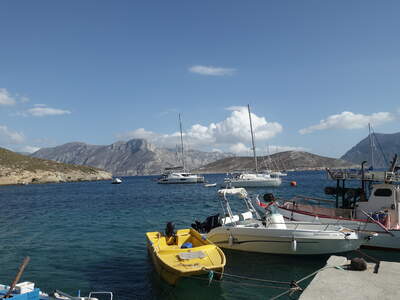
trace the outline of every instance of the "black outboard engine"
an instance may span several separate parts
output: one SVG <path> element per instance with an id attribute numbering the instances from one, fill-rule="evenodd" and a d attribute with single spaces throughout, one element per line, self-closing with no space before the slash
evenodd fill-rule
<path id="1" fill-rule="evenodd" d="M 191 226 L 196 230 L 201 233 L 207 233 L 212 229 L 218 227 L 222 225 L 220 222 L 219 218 L 219 214 L 218 214 L 207 217 L 206 220 L 204 222 L 200 222 L 196 220 Z"/>
<path id="2" fill-rule="evenodd" d="M 166 237 L 170 238 L 171 237 L 175 236 L 176 232 L 175 231 L 175 226 L 172 222 L 168 222 L 165 229 L 165 233 Z"/>

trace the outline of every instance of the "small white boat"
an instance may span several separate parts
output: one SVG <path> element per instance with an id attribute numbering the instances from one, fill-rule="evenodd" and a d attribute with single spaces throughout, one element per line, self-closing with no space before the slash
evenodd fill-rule
<path id="1" fill-rule="evenodd" d="M 95 300 L 104 299 L 113 300 L 113 293 L 111 292 L 90 292 L 88 296 L 82 297 L 80 295 L 76 296 L 72 296 L 68 294 L 58 290 L 57 290 L 52 293 L 46 297 L 41 298 L 40 300 Z"/>
<path id="2" fill-rule="evenodd" d="M 122 180 L 121 179 L 116 177 L 116 178 L 113 179 L 112 184 L 121 184 L 122 182 Z"/>
<path id="3" fill-rule="evenodd" d="M 217 183 L 208 183 L 204 184 L 204 187 L 216 187 L 217 185 Z"/>
<path id="4" fill-rule="evenodd" d="M 209 218 L 205 223 L 198 223 L 191 225 L 198 230 L 206 229 L 208 239 L 222 248 L 242 251 L 275 254 L 306 255 L 317 255 L 346 252 L 358 249 L 366 237 L 370 239 L 371 235 L 364 234 L 339 226 L 307 222 L 285 222 L 282 215 L 273 211 L 267 215 L 263 220 L 254 208 L 251 198 L 247 194 L 246 190 L 242 188 L 221 189 L 217 192 L 221 197 L 221 203 L 226 217 L 220 218 L 216 220 L 215 216 Z M 243 199 L 248 210 L 234 216 L 230 207 L 227 195 L 233 195 L 238 196 Z"/>

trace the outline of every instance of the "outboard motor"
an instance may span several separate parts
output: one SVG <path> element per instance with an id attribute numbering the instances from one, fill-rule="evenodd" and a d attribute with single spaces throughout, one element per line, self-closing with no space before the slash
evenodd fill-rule
<path id="1" fill-rule="evenodd" d="M 170 245 L 176 244 L 177 239 L 176 238 L 175 226 L 174 225 L 172 222 L 168 222 L 165 229 L 166 242 L 169 246 Z"/>
<path id="2" fill-rule="evenodd" d="M 207 217 L 206 220 L 204 222 L 200 222 L 196 220 L 191 226 L 196 230 L 201 233 L 207 233 L 212 229 L 221 226 L 221 224 L 219 218 L 219 214 L 218 214 Z"/>
<path id="3" fill-rule="evenodd" d="M 165 229 L 165 233 L 166 237 L 171 238 L 169 237 L 175 236 L 175 226 L 172 222 L 168 222 Z"/>
<path id="4" fill-rule="evenodd" d="M 273 194 L 271 193 L 267 193 L 263 195 L 263 200 L 266 202 L 274 202 L 276 200 Z"/>

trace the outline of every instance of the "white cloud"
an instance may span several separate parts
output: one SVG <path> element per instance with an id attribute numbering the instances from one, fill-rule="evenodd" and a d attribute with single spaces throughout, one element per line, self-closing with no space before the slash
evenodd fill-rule
<path id="1" fill-rule="evenodd" d="M 313 125 L 303 129 L 299 130 L 299 134 L 305 134 L 313 132 L 318 130 L 335 129 L 357 129 L 364 128 L 370 123 L 373 125 L 380 125 L 380 124 L 392 121 L 395 119 L 395 115 L 391 113 L 387 112 L 382 112 L 374 113 L 370 115 L 356 114 L 352 112 L 345 111 L 341 113 L 329 116 L 327 119 L 321 120 L 319 124 Z"/>
<path id="2" fill-rule="evenodd" d="M 195 66 L 190 67 L 189 70 L 190 72 L 202 75 L 213 76 L 226 76 L 233 75 L 236 71 L 236 69 L 232 68 L 226 68 L 210 66 L 195 65 Z"/>
<path id="3" fill-rule="evenodd" d="M 242 143 L 237 143 L 235 144 L 234 144 L 229 147 L 229 151 L 235 153 L 235 154 L 244 155 L 248 155 L 250 153 L 251 149 Z"/>
<path id="4" fill-rule="evenodd" d="M 128 132 L 116 135 L 118 139 L 146 139 L 152 141 L 157 138 L 161 136 L 151 131 L 147 131 L 143 128 L 138 128 L 138 129 Z"/>
<path id="5" fill-rule="evenodd" d="M 270 146 L 265 148 L 264 151 L 265 154 L 263 154 L 261 151 L 260 155 L 270 154 L 271 154 L 288 151 L 309 151 L 309 149 L 304 147 L 287 146 L 271 145 Z"/>
<path id="6" fill-rule="evenodd" d="M 48 107 L 42 104 L 36 104 L 35 107 L 31 108 L 26 111 L 26 114 L 29 114 L 36 117 L 40 117 L 54 115 L 61 115 L 68 114 L 72 113 L 68 110 L 65 110 L 53 108 Z"/>
<path id="7" fill-rule="evenodd" d="M 39 147 L 38 147 L 26 145 L 27 146 L 22 147 L 20 150 L 20 152 L 24 152 L 33 153 L 39 150 L 41 148 Z"/>
<path id="8" fill-rule="evenodd" d="M 2 125 L 0 125 L 0 141 L 1 143 L 10 144 L 19 144 L 24 142 L 25 138 L 25 137 L 22 133 L 11 130 L 6 126 Z"/>
<path id="9" fill-rule="evenodd" d="M 251 141 L 250 128 L 247 107 L 232 107 L 227 109 L 231 111 L 230 116 L 224 120 L 216 123 L 211 123 L 206 126 L 199 124 L 192 125 L 188 130 L 184 131 L 184 141 L 186 146 L 195 149 L 229 149 L 229 151 L 237 153 L 244 149 L 239 144 L 250 145 Z M 180 133 L 176 132 L 171 134 L 160 134 L 150 131 L 148 131 L 143 128 L 140 128 L 133 131 L 116 135 L 120 139 L 144 138 L 159 146 L 173 148 L 180 144 Z M 265 141 L 273 137 L 282 131 L 282 126 L 276 122 L 268 122 L 265 117 L 260 117 L 252 113 L 253 128 L 255 133 L 256 141 L 259 142 Z"/>
<path id="10" fill-rule="evenodd" d="M 11 96 L 9 92 L 4 88 L 0 88 L 0 105 L 8 106 L 12 106 L 12 105 L 16 104 L 16 102 L 15 98 Z"/>

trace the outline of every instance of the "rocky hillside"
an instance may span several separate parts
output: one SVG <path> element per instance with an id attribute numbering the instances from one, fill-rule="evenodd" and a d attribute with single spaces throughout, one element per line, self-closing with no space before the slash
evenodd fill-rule
<path id="1" fill-rule="evenodd" d="M 126 142 L 119 142 L 109 145 L 91 145 L 79 142 L 69 143 L 59 146 L 51 148 L 44 148 L 32 154 L 33 157 L 48 159 L 60 162 L 81 165 L 92 166 L 106 170 L 118 176 L 145 175 L 160 174 L 164 168 L 182 165 L 180 156 L 174 150 L 156 147 L 143 139 L 133 139 Z M 190 150 L 185 153 L 186 168 L 192 169 L 226 157 L 232 154 L 216 152 L 206 152 Z"/>
<path id="2" fill-rule="evenodd" d="M 400 131 L 399 133 L 389 134 L 383 134 L 377 133 L 373 134 L 373 143 L 376 147 L 373 147 L 374 165 L 375 168 L 387 168 L 388 164 L 395 154 L 400 154 Z M 367 165 L 370 165 L 371 157 L 371 153 L 370 140 L 368 136 L 344 154 L 341 158 L 345 160 L 353 162 L 359 164 L 363 161 L 367 161 Z"/>
<path id="3" fill-rule="evenodd" d="M 306 152 L 294 151 L 287 151 L 274 154 L 270 156 L 258 157 L 258 161 L 259 169 L 273 169 L 296 170 L 315 170 L 329 168 L 344 168 L 359 167 L 356 165 L 340 159 L 330 158 L 317 155 Z M 254 170 L 254 159 L 251 157 L 229 157 L 198 168 L 196 171 L 203 173 L 223 173 L 241 170 Z"/>
<path id="4" fill-rule="evenodd" d="M 15 153 L 6 149 L 0 148 L 0 185 L 17 184 L 42 183 L 57 182 L 82 181 L 95 180 L 104 180 L 111 179 L 111 174 L 109 173 L 95 168 L 65 164 L 47 160 L 35 158 Z"/>

